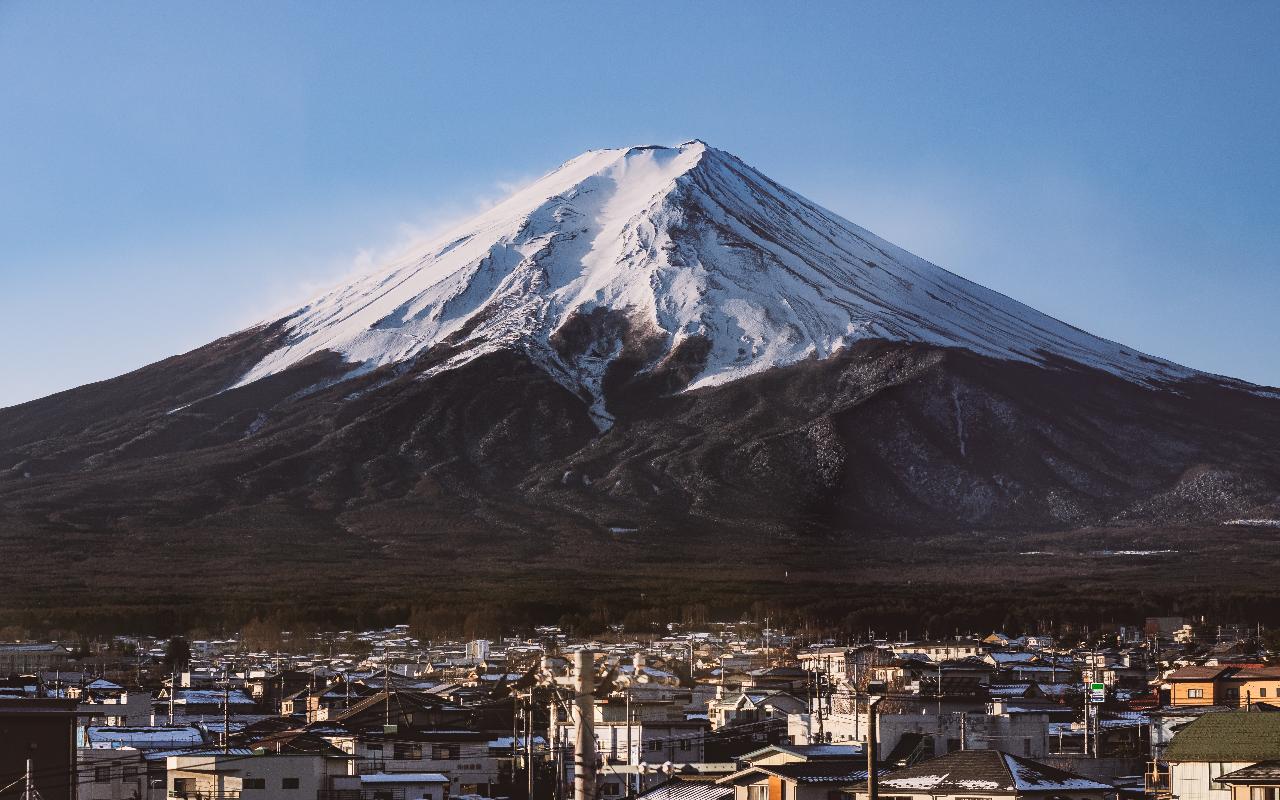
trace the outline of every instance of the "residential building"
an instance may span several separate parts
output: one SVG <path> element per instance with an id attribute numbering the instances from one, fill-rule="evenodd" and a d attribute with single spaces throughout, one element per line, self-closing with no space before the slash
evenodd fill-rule
<path id="1" fill-rule="evenodd" d="M 65 699 L 26 698 L 0 698 L 0 786 L 22 785 L 30 759 L 34 778 L 32 787 L 43 800 L 75 800 L 78 769 L 78 754 L 76 743 L 77 701 Z"/>
<path id="2" fill-rule="evenodd" d="M 343 797 L 339 792 L 358 792 L 361 788 L 360 778 L 352 773 L 352 757 L 312 734 L 300 731 L 292 731 L 254 742 L 252 748 L 209 749 L 167 756 L 168 797 L 174 800 L 324 800 L 331 797 Z"/>
<path id="3" fill-rule="evenodd" d="M 361 800 L 446 800 L 449 796 L 450 778 L 440 773 L 376 773 L 360 775 Z"/>
<path id="4" fill-rule="evenodd" d="M 784 719 L 790 714 L 797 714 L 807 710 L 807 702 L 785 692 L 760 692 L 745 690 L 709 701 L 707 712 L 712 730 L 730 726 L 746 724 L 771 719 Z"/>
<path id="5" fill-rule="evenodd" d="M 982 656 L 984 652 L 982 642 L 972 639 L 957 639 L 953 640 L 910 642 L 891 645 L 895 655 L 901 656 L 911 654 L 922 655 L 933 661 L 955 660 L 967 658 L 971 656 Z"/>
<path id="6" fill-rule="evenodd" d="M 118 684 L 102 679 L 97 679 L 82 687 L 72 687 L 66 690 L 66 696 L 79 701 L 79 710 L 86 715 L 93 714 L 97 723 L 106 726 L 129 726 L 146 725 L 150 722 L 153 712 L 153 700 L 150 692 L 138 689 L 128 690 Z"/>
<path id="7" fill-rule="evenodd" d="M 64 669 L 71 658 L 70 652 L 62 645 L 50 643 L 19 643 L 17 644 L 0 644 L 0 675 L 27 674 Z"/>
<path id="8" fill-rule="evenodd" d="M 78 754 L 80 765 L 78 792 L 78 800 L 128 800 L 135 798 L 142 800 L 162 800 L 165 794 L 164 781 L 158 781 L 159 786 L 153 786 L 148 777 L 147 763 L 143 751 L 132 749 L 101 749 L 81 748 Z"/>
<path id="9" fill-rule="evenodd" d="M 1231 788 L 1231 800 L 1280 800 L 1280 759 L 1261 762 L 1226 774 L 1219 778 L 1218 783 Z"/>
<path id="10" fill-rule="evenodd" d="M 845 785 L 866 780 L 866 760 L 859 750 L 849 746 L 831 745 L 792 746 L 775 745 L 743 755 L 745 767 L 716 781 L 721 786 L 732 787 L 735 800 L 827 800 L 831 791 Z"/>
<path id="11" fill-rule="evenodd" d="M 1280 714 L 1236 710 L 1204 714 L 1177 733 L 1164 750 L 1167 772 L 1163 776 L 1156 771 L 1155 794 L 1177 800 L 1232 800 L 1234 786 L 1218 782 L 1223 777 L 1265 761 L 1280 759 Z"/>

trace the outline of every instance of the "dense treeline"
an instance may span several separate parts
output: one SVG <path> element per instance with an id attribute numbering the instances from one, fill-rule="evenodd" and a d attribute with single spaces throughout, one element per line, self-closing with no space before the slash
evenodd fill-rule
<path id="1" fill-rule="evenodd" d="M 556 624 L 574 636 L 594 636 L 615 631 L 637 636 L 658 635 L 672 622 L 695 627 L 713 621 L 748 621 L 818 638 L 857 640 L 870 634 L 947 637 L 961 631 L 997 630 L 1020 632 L 1079 630 L 1140 624 L 1147 615 L 1173 615 L 1269 625 L 1280 625 L 1280 594 L 1261 591 L 1094 586 L 1090 584 L 935 586 L 740 585 L 727 581 L 699 586 L 592 587 L 581 596 L 538 598 L 513 585 L 396 600 L 346 598 L 339 592 L 325 600 L 183 604 L 131 607 L 109 606 L 27 608 L 0 610 L 0 639 L 53 635 L 68 638 L 122 633 L 223 635 L 240 630 L 250 645 L 268 650 L 285 630 L 294 635 L 341 630 L 360 630 L 406 624 L 419 639 L 470 638 L 530 633 L 538 625 Z"/>

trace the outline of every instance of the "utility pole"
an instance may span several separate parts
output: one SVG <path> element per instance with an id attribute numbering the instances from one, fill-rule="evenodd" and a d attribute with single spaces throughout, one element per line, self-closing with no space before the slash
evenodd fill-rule
<path id="1" fill-rule="evenodd" d="M 23 800 L 32 800 L 32 775 L 33 771 L 31 758 L 27 758 L 25 764 L 26 770 L 25 775 Z"/>
<path id="2" fill-rule="evenodd" d="M 169 726 L 173 726 L 175 717 L 175 697 L 177 685 L 176 668 L 171 673 L 170 693 L 168 707 L 168 722 Z"/>
<path id="3" fill-rule="evenodd" d="M 532 800 L 534 789 L 533 739 L 533 688 L 530 687 L 526 709 L 527 713 L 525 731 L 525 745 L 528 799 Z"/>
<path id="4" fill-rule="evenodd" d="M 1084 750 L 1083 755 L 1088 757 L 1090 750 L 1089 742 L 1090 724 L 1090 704 L 1089 699 L 1086 695 L 1085 701 L 1084 714 Z"/>
<path id="5" fill-rule="evenodd" d="M 816 679 L 815 686 L 815 691 L 817 703 L 818 729 L 818 743 L 825 742 L 824 718 L 824 714 L 822 694 L 823 690 L 822 685 L 823 677 L 820 671 L 815 670 L 815 675 Z"/>
<path id="6" fill-rule="evenodd" d="M 865 746 L 867 765 L 867 776 L 868 800 L 878 800 L 878 783 L 876 773 L 876 767 L 878 759 L 877 750 L 877 705 L 882 700 L 882 696 L 868 695 L 868 727 Z"/>
<path id="7" fill-rule="evenodd" d="M 551 691 L 549 710 L 549 718 L 548 737 L 555 777 L 553 785 L 553 797 L 557 800 L 561 800 L 562 767 L 560 733 L 559 710 L 559 694 L 558 687 L 553 680 L 550 687 Z M 544 659 L 544 665 L 548 662 Z"/>
<path id="8" fill-rule="evenodd" d="M 937 713 L 940 719 L 942 712 L 942 663 L 940 660 L 938 663 L 937 688 Z"/>
<path id="9" fill-rule="evenodd" d="M 224 754 L 229 753 L 229 691 L 230 687 L 229 674 L 224 671 L 223 690 L 223 732 L 222 741 Z"/>
<path id="10" fill-rule="evenodd" d="M 594 653 L 588 649 L 575 652 L 574 701 L 575 721 L 574 800 L 595 800 L 595 767 L 594 704 Z"/>
<path id="11" fill-rule="evenodd" d="M 634 766 L 635 762 L 633 758 L 632 723 L 631 698 L 631 681 L 628 681 L 626 688 L 625 697 L 626 736 L 627 764 Z M 633 670 L 632 680 L 633 682 L 638 672 Z"/>

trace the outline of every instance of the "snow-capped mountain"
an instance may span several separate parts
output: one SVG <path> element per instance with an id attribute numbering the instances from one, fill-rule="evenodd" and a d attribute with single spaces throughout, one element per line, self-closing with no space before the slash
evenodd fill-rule
<path id="1" fill-rule="evenodd" d="M 327 603 L 433 603 L 500 593 L 548 609 L 599 596 L 597 577 L 626 571 L 625 603 L 652 590 L 675 604 L 741 594 L 743 585 L 805 586 L 820 603 L 862 585 L 873 603 L 902 596 L 905 578 L 1016 607 L 1047 585 L 1077 585 L 1082 608 L 1107 591 L 1128 603 L 1136 587 L 1201 583 L 1212 594 L 1224 583 L 1203 579 L 1205 564 L 1230 564 L 1229 585 L 1263 591 L 1273 585 L 1280 545 L 1268 532 L 1280 512 L 1280 394 L 1241 382 L 1207 375 L 1099 339 L 932 265 L 782 188 L 732 156 L 693 141 L 680 146 L 589 151 L 408 258 L 317 298 L 295 312 L 112 379 L 0 411 L 0 585 L 20 608 L 76 597 L 76 614 L 111 601 L 131 610 L 145 604 L 272 603 L 308 609 Z M 1094 560 L 1093 553 L 1163 553 L 1149 564 Z M 1035 574 L 1035 592 L 1008 580 Z"/>
<path id="2" fill-rule="evenodd" d="M 288 315 L 288 342 L 250 369 L 240 384 L 280 372 L 323 350 L 340 353 L 355 374 L 409 359 L 447 342 L 451 354 L 432 369 L 445 371 L 502 348 L 525 351 L 569 389 L 589 396 L 598 421 L 610 420 L 602 386 L 610 364 L 629 351 L 642 353 L 641 372 L 661 366 L 680 347 L 696 341 L 703 356 L 686 388 L 712 386 L 806 359 L 824 359 L 861 340 L 879 339 L 964 348 L 980 355 L 1034 363 L 1060 358 L 1150 385 L 1185 379 L 1197 373 L 1081 331 L 927 262 L 787 190 L 729 153 L 693 141 L 674 147 L 645 146 L 587 152 L 567 162 L 490 210 L 441 236 L 407 259 L 327 293 Z M 588 341 L 567 352 L 564 338 L 583 323 Z"/>

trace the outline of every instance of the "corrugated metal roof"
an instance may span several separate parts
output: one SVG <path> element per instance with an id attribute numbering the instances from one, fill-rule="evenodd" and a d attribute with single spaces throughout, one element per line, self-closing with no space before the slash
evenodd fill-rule
<path id="1" fill-rule="evenodd" d="M 640 794 L 637 799 L 650 800 L 725 800 L 732 797 L 734 791 L 732 786 L 719 785 L 712 781 L 691 781 L 675 778 Z"/>

